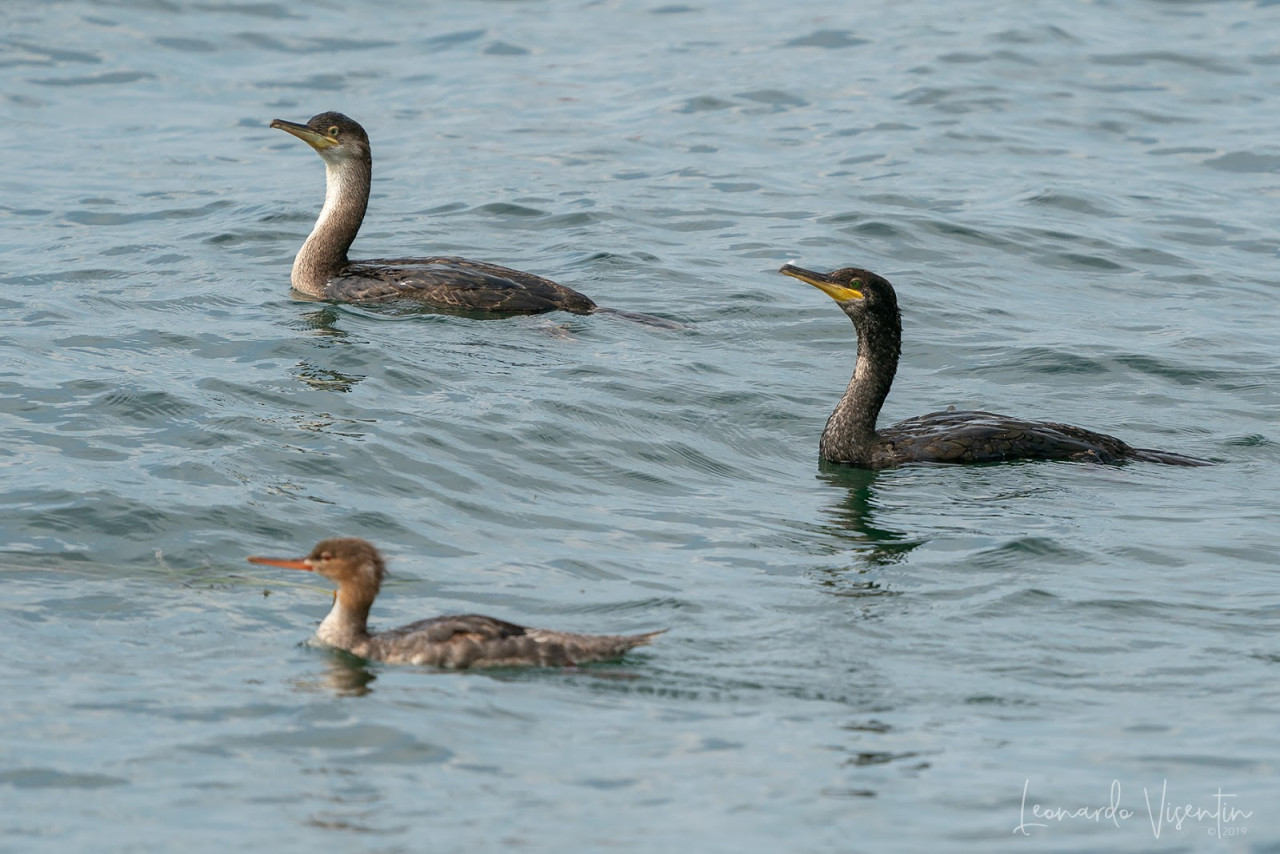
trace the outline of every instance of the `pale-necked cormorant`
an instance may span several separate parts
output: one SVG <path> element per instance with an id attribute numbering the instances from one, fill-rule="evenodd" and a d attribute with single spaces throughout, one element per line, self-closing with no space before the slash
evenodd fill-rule
<path id="1" fill-rule="evenodd" d="M 385 562 L 375 546 L 360 538 L 332 538 L 318 543 L 307 557 L 294 559 L 250 557 L 249 562 L 316 572 L 338 585 L 333 607 L 315 633 L 320 642 L 367 659 L 390 663 L 462 668 L 481 666 L 565 666 L 620 657 L 632 648 L 650 643 L 665 630 L 633 635 L 587 635 L 532 628 L 481 615 L 438 616 L 372 635 L 367 628 L 368 613 L 385 577 Z"/>
<path id="2" fill-rule="evenodd" d="M 875 469 L 915 462 L 940 463 L 976 463 L 1023 459 L 1051 459 L 1107 462 L 1138 460 L 1180 465 L 1210 465 L 1207 461 L 1151 449 L 1135 448 L 1115 437 L 1064 424 L 1026 420 L 980 411 L 943 411 L 916 417 L 877 431 L 876 420 L 896 373 L 901 347 L 901 318 L 894 289 L 886 279 L 865 269 L 845 268 L 825 274 L 787 264 L 779 272 L 815 286 L 834 299 L 854 323 L 858 340 L 855 372 L 844 395 L 827 421 L 820 443 L 820 455 L 828 461 Z"/>
<path id="3" fill-rule="evenodd" d="M 326 191 L 324 205 L 312 231 L 295 258 L 291 278 L 293 288 L 315 298 L 348 302 L 410 298 L 434 308 L 459 311 L 530 313 L 561 310 L 583 315 L 597 311 L 597 305 L 583 294 L 545 278 L 493 264 L 455 257 L 395 258 L 351 262 L 346 255 L 363 221 L 370 193 L 372 165 L 368 135 L 359 123 L 336 111 L 313 116 L 305 125 L 277 119 L 269 125 L 298 137 L 314 148 L 326 164 Z"/>

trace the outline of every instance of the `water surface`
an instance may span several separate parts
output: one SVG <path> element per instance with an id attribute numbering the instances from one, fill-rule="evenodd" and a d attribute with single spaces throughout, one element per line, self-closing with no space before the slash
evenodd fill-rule
<path id="1" fill-rule="evenodd" d="M 464 850 L 1280 850 L 1276 670 L 1279 660 L 1276 296 L 1280 7 L 1263 3 L 944 4 L 475 2 L 440 5 L 171 4 L 68 1 L 4 10 L 0 196 L 0 519 L 3 546 L 0 831 L 14 850 Z M 1218 460 L 1207 469 L 1041 463 L 860 472 L 817 464 L 817 436 L 853 366 L 853 329 L 827 297 L 773 271 L 791 259 L 814 268 L 863 265 L 895 281 L 904 310 L 905 352 L 886 420 L 957 405 L 1082 424 L 1132 442 Z M 549 275 L 609 306 L 663 315 L 686 327 L 663 331 L 604 314 L 488 320 L 298 301 L 288 293 L 288 265 L 321 205 L 322 164 L 303 144 L 266 126 L 330 109 L 357 117 L 373 138 L 376 185 L 357 256 L 458 253 Z M 581 631 L 672 631 L 625 662 L 573 671 L 446 673 L 365 665 L 303 644 L 330 601 L 315 581 L 244 564 L 247 553 L 296 553 L 337 532 L 373 538 L 390 555 L 393 579 L 374 611 L 380 626 L 456 610 Z M 1199 810 L 1177 824 L 1159 800 Z"/>

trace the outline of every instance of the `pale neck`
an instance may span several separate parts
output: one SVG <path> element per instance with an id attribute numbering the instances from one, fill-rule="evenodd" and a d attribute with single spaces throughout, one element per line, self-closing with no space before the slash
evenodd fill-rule
<path id="1" fill-rule="evenodd" d="M 365 591 L 358 591 L 344 586 L 338 590 L 332 609 L 317 629 L 316 636 L 327 645 L 345 649 L 351 648 L 369 637 L 367 626 L 368 614 L 374 598 Z"/>
<path id="2" fill-rule="evenodd" d="M 292 285 L 296 290 L 317 297 L 324 296 L 325 284 L 348 264 L 348 251 L 360 228 L 367 206 L 371 184 L 371 161 L 367 159 L 347 159 L 326 161 L 326 191 L 324 205 L 309 236 L 295 258 L 291 276 Z"/>

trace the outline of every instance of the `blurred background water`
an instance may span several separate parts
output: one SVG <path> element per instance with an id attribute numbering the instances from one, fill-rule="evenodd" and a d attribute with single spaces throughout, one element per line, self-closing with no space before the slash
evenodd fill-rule
<path id="1" fill-rule="evenodd" d="M 1280 167 L 1280 6 L 1267 2 L 696 2 L 215 3 L 58 1 L 0 7 L 0 471 L 0 678 L 0 848 L 7 850 L 542 850 L 705 851 L 1280 850 L 1277 710 L 1280 624 L 1276 261 Z M 789 259 L 814 268 L 863 265 L 894 280 L 904 309 L 905 353 L 886 422 L 953 405 L 1070 422 L 1221 463 L 1207 469 L 1043 463 L 865 472 L 818 466 L 817 437 L 853 366 L 853 328 L 826 296 L 773 272 Z M 361 120 L 374 142 L 375 194 L 354 257 L 455 253 L 546 274 L 614 307 L 663 315 L 686 326 L 671 332 L 604 315 L 476 319 L 299 301 L 289 296 L 289 266 L 323 199 L 323 165 L 306 146 L 266 125 L 331 109 Z M 574 670 L 459 674 L 361 665 L 302 644 L 329 603 L 314 580 L 245 565 L 247 553 L 301 553 L 329 533 L 368 536 L 390 555 L 393 580 L 373 613 L 381 627 L 455 610 L 580 631 L 672 630 L 656 645 L 617 664 Z"/>

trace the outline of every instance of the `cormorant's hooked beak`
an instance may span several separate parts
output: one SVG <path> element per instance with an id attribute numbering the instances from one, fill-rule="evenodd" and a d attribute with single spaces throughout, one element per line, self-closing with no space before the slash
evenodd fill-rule
<path id="1" fill-rule="evenodd" d="M 313 147 L 316 151 L 322 152 L 339 144 L 337 139 L 316 131 L 305 125 L 275 118 L 270 124 L 270 128 L 283 130 L 301 139 Z"/>
<path id="2" fill-rule="evenodd" d="M 249 563 L 268 565 L 285 568 L 307 571 L 314 571 L 314 567 L 305 558 L 294 559 L 276 558 L 256 556 L 247 557 Z"/>
<path id="3" fill-rule="evenodd" d="M 863 299 L 863 292 L 835 281 L 827 274 L 812 271 L 789 264 L 785 264 L 779 269 L 780 273 L 797 279 L 818 288 L 838 302 Z"/>

